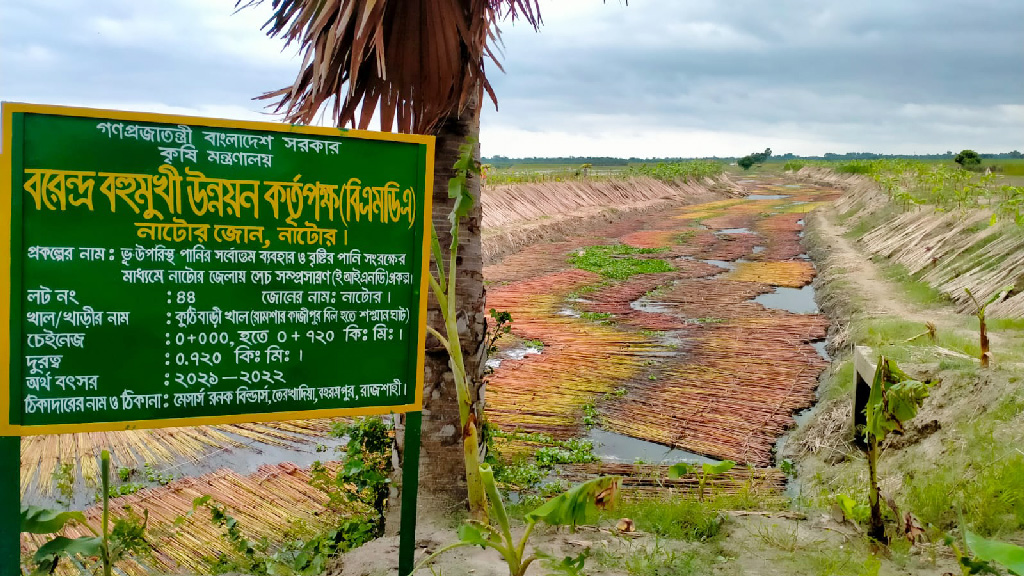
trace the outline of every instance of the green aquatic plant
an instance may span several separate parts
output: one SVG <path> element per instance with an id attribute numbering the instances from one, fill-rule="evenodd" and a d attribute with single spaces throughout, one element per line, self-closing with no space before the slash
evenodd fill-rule
<path id="1" fill-rule="evenodd" d="M 723 474 L 735 467 L 736 462 L 729 460 L 724 460 L 717 463 L 703 463 L 700 468 L 701 472 L 699 479 L 698 500 L 703 501 L 705 496 L 705 489 L 707 482 L 711 477 Z M 687 474 L 695 473 L 696 469 L 694 465 L 686 463 L 678 463 L 669 467 L 667 474 L 670 479 L 678 479 Z"/>
<path id="2" fill-rule="evenodd" d="M 594 272 L 611 279 L 621 280 L 637 274 L 667 272 L 674 269 L 665 260 L 652 258 L 635 258 L 634 255 L 645 255 L 663 252 L 668 249 L 644 248 L 637 248 L 626 245 L 599 245 L 588 247 L 573 254 L 569 259 L 570 264 L 580 269 Z"/>

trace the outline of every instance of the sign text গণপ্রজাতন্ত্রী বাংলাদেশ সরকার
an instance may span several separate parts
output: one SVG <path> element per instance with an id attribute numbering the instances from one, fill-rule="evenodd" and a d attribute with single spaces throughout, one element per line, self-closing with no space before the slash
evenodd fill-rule
<path id="1" fill-rule="evenodd" d="M 416 403 L 427 175 L 428 146 L 412 137 L 397 141 L 348 135 L 267 130 L 265 124 L 173 119 L 113 114 L 101 117 L 27 111 L 4 114 L 12 126 L 12 261 L 11 312 L 20 316 L 20 334 L 12 334 L 11 424 L 48 431 L 63 424 L 115 428 L 117 423 L 203 418 L 205 422 L 273 418 L 270 414 L 343 409 L 398 410 Z"/>

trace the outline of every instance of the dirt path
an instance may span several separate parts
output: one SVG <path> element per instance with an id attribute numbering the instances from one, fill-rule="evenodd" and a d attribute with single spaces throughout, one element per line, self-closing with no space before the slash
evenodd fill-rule
<path id="1" fill-rule="evenodd" d="M 953 305 L 945 302 L 934 302 L 924 306 L 907 301 L 903 287 L 885 278 L 876 264 L 858 248 L 855 243 L 845 236 L 848 229 L 836 223 L 837 213 L 833 205 L 809 214 L 813 226 L 826 244 L 828 251 L 828 258 L 832 260 L 832 266 L 846 270 L 841 279 L 851 285 L 844 293 L 846 298 L 858 301 L 861 315 L 868 317 L 889 317 L 922 324 L 931 323 L 943 331 L 959 333 L 968 337 L 976 336 L 977 326 L 971 326 L 969 316 L 958 312 Z M 989 337 L 994 347 L 999 347 L 1010 343 L 1007 335 L 990 332 Z"/>
<path id="2" fill-rule="evenodd" d="M 834 208 L 830 207 L 812 213 L 810 217 L 819 233 L 826 238 L 830 257 L 835 259 L 836 265 L 849 271 L 846 280 L 854 284 L 851 291 L 861 295 L 864 314 L 872 316 L 881 315 L 890 315 L 908 319 L 923 319 L 918 309 L 894 294 L 897 288 L 883 278 L 876 265 L 855 248 L 852 242 L 843 235 L 848 231 L 835 223 L 836 215 Z"/>

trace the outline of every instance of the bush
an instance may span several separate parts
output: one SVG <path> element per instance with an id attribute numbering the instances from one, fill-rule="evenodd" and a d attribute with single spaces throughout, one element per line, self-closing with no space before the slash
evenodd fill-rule
<path id="1" fill-rule="evenodd" d="M 965 168 L 980 166 L 981 162 L 981 157 L 977 152 L 969 149 L 965 149 L 955 156 L 954 161 Z"/>
<path id="2" fill-rule="evenodd" d="M 852 174 L 871 174 L 873 171 L 872 163 L 867 161 L 853 161 L 841 164 L 836 168 L 836 172 Z"/>

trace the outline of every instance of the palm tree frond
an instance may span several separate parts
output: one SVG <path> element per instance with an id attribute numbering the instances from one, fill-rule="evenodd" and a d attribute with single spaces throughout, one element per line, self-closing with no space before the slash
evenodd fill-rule
<path id="1" fill-rule="evenodd" d="M 269 36 L 284 39 L 286 47 L 296 43 L 304 57 L 293 85 L 261 94 L 258 99 L 270 100 L 274 112 L 283 112 L 288 122 L 310 124 L 321 108 L 331 104 L 336 124 L 368 128 L 375 110 L 380 109 L 381 130 L 390 131 L 395 122 L 399 132 L 431 133 L 445 117 L 462 112 L 472 96 L 484 89 L 497 106 L 496 98 L 486 76 L 485 64 L 488 60 L 502 70 L 494 49 L 500 42 L 499 21 L 520 19 L 537 29 L 541 24 L 538 0 L 271 0 L 273 14 L 262 27 Z M 242 9 L 266 0 L 241 0 L 235 5 Z"/>

